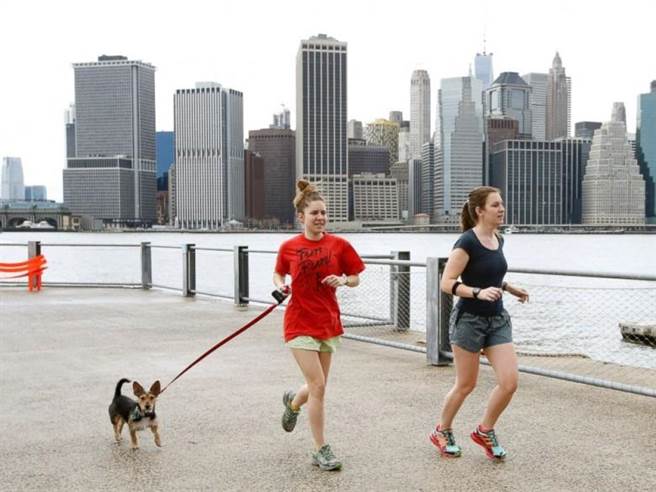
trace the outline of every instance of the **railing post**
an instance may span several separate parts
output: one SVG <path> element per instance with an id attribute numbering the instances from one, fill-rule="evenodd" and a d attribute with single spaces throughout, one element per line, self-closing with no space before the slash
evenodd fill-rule
<path id="1" fill-rule="evenodd" d="M 244 308 L 248 306 L 249 290 L 249 269 L 248 246 L 234 246 L 234 304 L 238 307 Z"/>
<path id="2" fill-rule="evenodd" d="M 196 286 L 195 252 L 195 244 L 185 244 L 182 246 L 183 266 L 183 281 L 182 290 L 183 296 L 190 297 L 195 296 Z"/>
<path id="3" fill-rule="evenodd" d="M 439 258 L 437 261 L 437 287 L 438 298 L 437 296 L 438 313 L 436 338 L 437 344 L 437 354 L 436 365 L 448 365 L 451 359 L 445 356 L 445 352 L 451 352 L 451 347 L 449 337 L 449 320 L 453 304 L 453 297 L 449 294 L 442 292 L 440 288 L 441 281 L 448 258 Z"/>
<path id="4" fill-rule="evenodd" d="M 28 258 L 31 258 L 37 256 L 41 254 L 41 242 L 39 241 L 28 241 Z"/>
<path id="5" fill-rule="evenodd" d="M 41 255 L 41 241 L 28 241 L 28 258 L 32 258 Z M 28 281 L 34 285 L 29 285 L 30 290 L 33 288 L 38 288 L 37 284 L 38 282 L 37 277 L 28 276 Z"/>
<path id="6" fill-rule="evenodd" d="M 407 331 L 410 326 L 410 266 L 392 265 L 390 268 L 390 316 L 395 330 L 400 331 Z M 391 254 L 395 260 L 410 260 L 410 251 L 392 251 Z"/>
<path id="7" fill-rule="evenodd" d="M 151 242 L 141 242 L 141 270 L 142 288 L 146 290 L 152 288 L 152 269 Z"/>

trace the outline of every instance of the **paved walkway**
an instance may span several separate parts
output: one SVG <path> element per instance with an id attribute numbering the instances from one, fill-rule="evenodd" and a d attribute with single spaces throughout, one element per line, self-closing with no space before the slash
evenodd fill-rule
<path id="1" fill-rule="evenodd" d="M 328 439 L 345 465 L 341 472 L 320 472 L 309 464 L 311 438 L 304 414 L 295 433 L 285 434 L 280 427 L 282 391 L 300 384 L 299 372 L 281 342 L 281 314 L 276 312 L 208 358 L 172 386 L 158 402 L 163 448 L 156 448 L 149 434 L 140 433 L 142 448 L 134 453 L 125 442 L 116 446 L 106 411 L 117 380 L 124 376 L 148 385 L 158 377 L 164 383 L 209 346 L 257 314 L 259 307 L 241 313 L 227 303 L 204 299 L 193 300 L 158 291 L 45 288 L 41 293 L 29 294 L 23 289 L 1 288 L 0 295 L 0 411 L 3 432 L 0 440 L 1 490 L 445 490 L 652 490 L 656 481 L 656 402 L 652 399 L 522 374 L 518 393 L 496 430 L 511 455 L 505 463 L 491 464 L 466 436 L 478 419 L 493 383 L 491 370 L 483 367 L 478 388 L 464 405 L 456 423 L 456 434 L 465 449 L 462 459 L 440 460 L 427 439 L 442 399 L 453 381 L 454 369 L 427 367 L 423 355 L 346 340 L 337 356 L 328 390 Z"/>

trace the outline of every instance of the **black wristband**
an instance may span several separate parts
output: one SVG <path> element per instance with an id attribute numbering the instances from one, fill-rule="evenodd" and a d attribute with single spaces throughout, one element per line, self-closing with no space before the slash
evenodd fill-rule
<path id="1" fill-rule="evenodd" d="M 462 284 L 460 281 L 456 281 L 453 285 L 451 291 L 452 295 L 456 295 L 457 289 L 459 285 L 463 285 Z"/>
<path id="2" fill-rule="evenodd" d="M 504 281 L 502 284 L 502 287 L 501 287 L 503 291 L 507 291 L 507 288 L 508 282 Z"/>

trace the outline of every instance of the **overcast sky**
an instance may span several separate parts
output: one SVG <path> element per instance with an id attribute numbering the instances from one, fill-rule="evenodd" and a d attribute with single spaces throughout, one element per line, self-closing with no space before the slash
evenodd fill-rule
<path id="1" fill-rule="evenodd" d="M 46 184 L 50 199 L 62 200 L 62 170 L 65 166 L 64 111 L 74 99 L 72 62 L 95 61 L 100 54 L 122 55 L 156 65 L 157 130 L 173 130 L 173 94 L 176 89 L 193 87 L 195 81 L 215 81 L 244 93 L 244 136 L 249 130 L 267 127 L 282 103 L 291 109 L 295 127 L 295 57 L 301 40 L 321 32 L 348 43 L 348 118 L 368 121 L 388 115 L 389 110 L 402 110 L 409 120 L 410 76 L 415 68 L 427 69 L 431 78 L 431 121 L 434 125 L 436 94 L 441 78 L 466 75 L 476 53 L 482 50 L 485 33 L 488 52 L 494 52 L 494 76 L 504 71 L 547 72 L 557 49 L 573 82 L 572 125 L 579 120 L 608 121 L 614 100 L 626 103 L 629 131 L 635 131 L 637 94 L 648 92 L 650 80 L 656 79 L 655 22 L 656 2 L 645 0 L 603 1 L 461 0 L 450 2 L 407 0 L 356 1 L 272 0 L 211 1 L 185 0 L 44 1 L 4 1 L 0 5 L 0 50 L 3 69 L 0 78 L 0 156 L 22 157 L 26 185 Z"/>

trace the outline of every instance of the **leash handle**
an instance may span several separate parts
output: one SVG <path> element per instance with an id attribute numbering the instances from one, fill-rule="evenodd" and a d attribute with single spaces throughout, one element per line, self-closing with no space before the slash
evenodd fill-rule
<path id="1" fill-rule="evenodd" d="M 172 384 L 185 373 L 213 352 L 228 342 L 248 329 L 270 313 L 283 302 L 287 295 L 286 295 L 279 291 L 274 291 L 272 294 L 278 302 L 277 304 L 273 304 L 255 318 L 214 345 L 185 368 L 168 383 L 160 392 L 161 394 Z M 278 293 L 283 297 L 279 301 L 279 297 L 274 294 Z"/>

